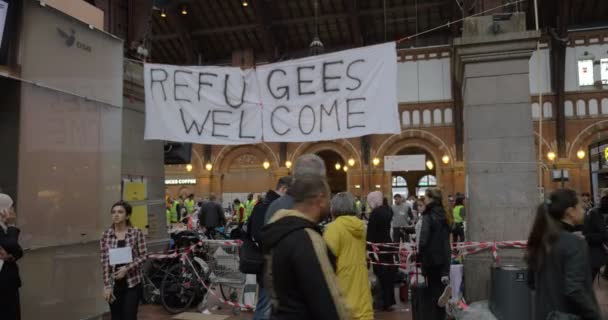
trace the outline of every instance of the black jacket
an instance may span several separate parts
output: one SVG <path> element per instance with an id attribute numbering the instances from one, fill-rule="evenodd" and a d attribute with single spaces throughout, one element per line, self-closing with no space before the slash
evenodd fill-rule
<path id="1" fill-rule="evenodd" d="M 13 256 L 15 260 L 10 262 L 5 260 L 0 273 L 0 292 L 12 292 L 21 287 L 21 281 L 19 273 L 19 269 L 16 261 L 20 259 L 23 255 L 23 251 L 18 242 L 20 230 L 14 227 L 8 227 L 6 231 L 0 227 L 0 246 L 9 254 Z"/>
<path id="2" fill-rule="evenodd" d="M 449 238 L 450 234 L 450 228 L 447 222 L 444 208 L 439 204 L 433 202 L 427 205 L 423 215 L 423 219 L 419 242 L 419 254 L 422 265 L 423 272 L 431 268 L 440 268 L 443 276 L 449 276 L 451 260 L 451 251 Z"/>
<path id="3" fill-rule="evenodd" d="M 373 209 L 370 215 L 367 228 L 367 241 L 374 243 L 389 243 L 393 242 L 390 235 L 391 230 L 392 210 L 386 206 L 380 206 Z M 377 255 L 379 259 L 379 262 L 386 263 L 394 263 L 393 254 L 384 254 L 372 255 L 371 258 L 375 261 Z M 390 247 L 376 247 L 380 251 L 390 251 Z M 368 250 L 374 250 L 369 245 Z M 377 269 L 378 269 L 378 266 L 373 266 Z"/>
<path id="4" fill-rule="evenodd" d="M 261 238 L 261 232 L 263 227 L 265 223 L 265 216 L 267 211 L 271 204 L 281 196 L 273 190 L 269 190 L 266 194 L 264 200 L 256 204 L 248 221 L 247 228 L 247 236 L 255 242 L 259 243 Z"/>
<path id="5" fill-rule="evenodd" d="M 588 247 L 584 241 L 571 233 L 577 229 L 568 225 L 564 225 L 558 239 L 539 270 L 534 270 L 534 266 L 530 266 L 529 277 L 529 285 L 531 289 L 536 291 L 535 298 L 535 319 L 546 319 L 549 313 L 556 311 L 580 316 L 582 320 L 601 320 L 599 307 L 592 286 L 591 272 L 588 261 Z"/>
<path id="6" fill-rule="evenodd" d="M 220 204 L 212 201 L 208 201 L 203 204 L 200 211 L 199 216 L 199 224 L 203 227 L 210 228 L 214 228 L 224 226 L 226 222 L 223 208 Z"/>
<path id="7" fill-rule="evenodd" d="M 335 271 L 335 258 L 324 242 L 316 223 L 303 214 L 293 210 L 281 210 L 276 213 L 262 231 L 262 242 L 266 260 L 264 276 L 264 284 L 267 289 L 272 305 L 272 319 L 279 320 L 313 319 L 318 320 L 351 319 L 340 296 Z"/>
<path id="8" fill-rule="evenodd" d="M 607 255 L 603 246 L 608 243 L 608 229 L 607 231 L 602 211 L 600 208 L 596 208 L 589 211 L 585 218 L 585 221 L 583 231 L 585 238 L 589 246 L 589 251 L 591 266 L 594 269 L 602 267 L 606 262 Z"/>

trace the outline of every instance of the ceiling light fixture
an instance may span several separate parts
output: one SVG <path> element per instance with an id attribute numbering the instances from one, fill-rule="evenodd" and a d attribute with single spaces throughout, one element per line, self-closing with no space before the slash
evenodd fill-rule
<path id="1" fill-rule="evenodd" d="M 248 2 L 246 1 L 242 1 L 242 5 L 243 7 L 247 7 L 248 6 Z"/>
<path id="2" fill-rule="evenodd" d="M 188 13 L 186 6 L 183 6 L 181 10 L 181 14 L 183 15 L 187 15 Z"/>
<path id="3" fill-rule="evenodd" d="M 162 9 L 160 15 L 162 18 L 166 18 L 167 16 L 167 15 L 164 9 Z"/>

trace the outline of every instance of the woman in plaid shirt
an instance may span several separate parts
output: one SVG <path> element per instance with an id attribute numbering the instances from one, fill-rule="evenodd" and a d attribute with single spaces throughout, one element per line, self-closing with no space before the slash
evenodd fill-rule
<path id="1" fill-rule="evenodd" d="M 111 211 L 113 225 L 103 233 L 100 243 L 101 261 L 103 273 L 104 289 L 104 297 L 110 306 L 112 320 L 136 320 L 139 301 L 142 290 L 142 265 L 146 259 L 147 253 L 145 238 L 141 230 L 133 227 L 129 219 L 132 213 L 132 208 L 130 204 L 121 200 L 112 206 Z M 125 248 L 130 248 L 131 257 L 124 252 Z"/>

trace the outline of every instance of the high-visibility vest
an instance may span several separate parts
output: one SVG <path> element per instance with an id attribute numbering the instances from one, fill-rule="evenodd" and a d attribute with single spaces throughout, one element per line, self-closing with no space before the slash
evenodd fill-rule
<path id="1" fill-rule="evenodd" d="M 458 205 L 454 207 L 453 210 L 454 223 L 463 223 L 464 221 L 464 217 L 462 217 L 461 212 L 464 207 L 463 205 Z"/>
<path id="2" fill-rule="evenodd" d="M 235 213 L 234 211 L 235 218 L 237 223 L 240 223 L 246 221 L 246 208 L 242 203 L 237 207 L 235 207 Z M 240 209 L 243 209 L 243 216 L 240 216 Z"/>
<path id="3" fill-rule="evenodd" d="M 244 222 L 246 222 L 251 215 L 256 202 L 255 200 L 247 200 L 245 207 L 245 213 Z"/>
<path id="4" fill-rule="evenodd" d="M 184 205 L 186 208 L 188 214 L 191 214 L 194 210 L 194 204 L 195 204 L 194 200 L 193 200 L 188 199 L 184 200 Z"/>
<path id="5" fill-rule="evenodd" d="M 357 214 L 358 213 L 362 212 L 361 211 L 361 202 L 360 200 L 356 200 L 355 205 Z"/>
<path id="6" fill-rule="evenodd" d="M 167 225 L 169 225 L 173 223 L 177 223 L 178 221 L 177 213 L 175 211 L 168 209 L 166 209 L 166 219 Z"/>
<path id="7" fill-rule="evenodd" d="M 172 223 L 176 223 L 178 222 L 179 212 L 178 214 L 179 203 L 178 201 L 174 201 L 170 210 L 171 212 L 171 221 Z"/>

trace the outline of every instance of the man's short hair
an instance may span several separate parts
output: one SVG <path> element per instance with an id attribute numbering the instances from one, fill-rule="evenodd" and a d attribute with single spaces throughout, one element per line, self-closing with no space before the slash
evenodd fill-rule
<path id="1" fill-rule="evenodd" d="M 239 199 L 235 199 L 233 202 L 236 204 L 237 203 L 241 204 L 240 203 L 240 200 Z"/>
<path id="2" fill-rule="evenodd" d="M 298 178 L 304 176 L 315 176 L 326 177 L 326 171 L 325 162 L 318 155 L 312 154 L 305 154 L 298 158 L 294 164 L 293 175 L 294 178 Z"/>
<path id="3" fill-rule="evenodd" d="M 285 187 L 289 188 L 292 182 L 292 177 L 290 176 L 285 176 L 278 179 L 276 190 L 278 190 L 284 187 Z"/>
<path id="4" fill-rule="evenodd" d="M 329 186 L 325 178 L 317 175 L 313 175 L 309 176 L 305 176 L 294 179 L 291 185 L 290 190 L 295 203 L 302 203 L 319 195 L 320 194 L 325 194 L 329 196 Z"/>
<path id="5" fill-rule="evenodd" d="M 581 195 L 581 196 L 586 197 L 590 197 L 590 193 L 587 192 L 583 192 Z"/>
<path id="6" fill-rule="evenodd" d="M 217 197 L 213 194 L 212 193 L 209 197 L 209 201 L 216 201 L 217 199 Z"/>
<path id="7" fill-rule="evenodd" d="M 403 197 L 399 194 L 395 194 L 394 197 L 394 199 L 399 199 Z"/>

